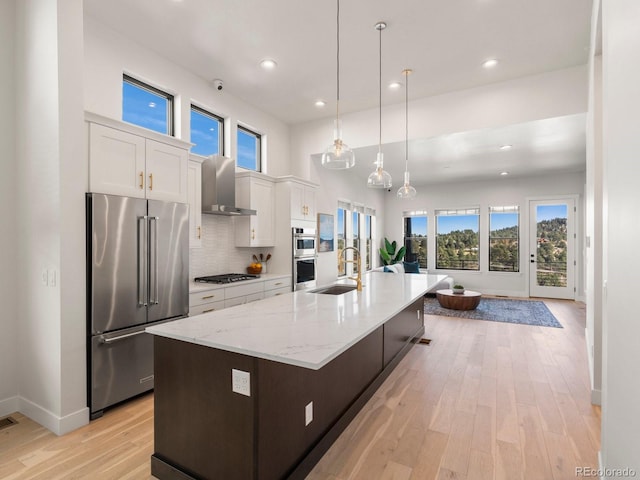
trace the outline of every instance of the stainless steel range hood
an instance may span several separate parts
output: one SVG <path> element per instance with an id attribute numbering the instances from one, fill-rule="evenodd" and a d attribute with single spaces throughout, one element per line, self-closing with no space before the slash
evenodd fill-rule
<path id="1" fill-rule="evenodd" d="M 202 213 L 209 214 L 232 216 L 249 215 L 255 215 L 257 211 L 245 208 L 240 208 L 235 206 L 235 163 L 234 159 L 218 155 L 212 155 L 204 160 L 202 164 Z"/>

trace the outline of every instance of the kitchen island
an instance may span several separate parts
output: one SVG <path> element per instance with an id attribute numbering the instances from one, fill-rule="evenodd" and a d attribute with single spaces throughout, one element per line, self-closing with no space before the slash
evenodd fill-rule
<path id="1" fill-rule="evenodd" d="M 296 292 L 161 325 L 148 329 L 154 336 L 155 387 L 154 454 L 152 458 L 152 474 L 158 478 L 257 479 L 303 478 L 371 396 L 423 332 L 423 296 L 447 277 L 421 274 L 390 274 L 371 272 L 363 277 L 363 291 L 352 291 L 339 295 Z"/>

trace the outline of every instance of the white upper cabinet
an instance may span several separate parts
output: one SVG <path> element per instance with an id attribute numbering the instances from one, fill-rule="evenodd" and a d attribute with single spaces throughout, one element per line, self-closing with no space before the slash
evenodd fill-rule
<path id="1" fill-rule="evenodd" d="M 275 245 L 275 186 L 273 180 L 267 176 L 251 172 L 244 172 L 237 175 L 236 184 L 236 206 L 256 210 L 258 214 L 249 216 L 235 217 L 236 241 L 236 247 L 266 247 Z"/>
<path id="2" fill-rule="evenodd" d="M 284 184 L 288 185 L 290 198 L 290 214 L 292 220 L 301 220 L 316 221 L 316 202 L 315 198 L 316 192 L 316 187 L 302 182 L 292 177 L 279 177 L 286 180 Z"/>
<path id="3" fill-rule="evenodd" d="M 86 114 L 89 125 L 89 191 L 94 192 L 183 203 L 187 203 L 187 167 L 189 143 L 165 136 L 137 127 L 93 114 Z"/>
<path id="4" fill-rule="evenodd" d="M 203 158 L 191 155 L 188 164 L 188 184 L 187 188 L 188 192 L 188 201 L 190 209 L 189 226 L 190 231 L 189 236 L 189 242 L 190 248 L 198 248 L 202 246 L 202 239 L 203 235 L 202 224 L 202 198 L 201 194 L 202 184 L 202 171 L 201 167 Z"/>

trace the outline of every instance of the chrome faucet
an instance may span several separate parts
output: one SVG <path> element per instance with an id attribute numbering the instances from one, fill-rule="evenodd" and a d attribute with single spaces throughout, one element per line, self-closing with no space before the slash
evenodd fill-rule
<path id="1" fill-rule="evenodd" d="M 340 262 L 340 266 L 344 263 L 352 263 L 357 265 L 357 277 L 346 277 L 349 279 L 357 281 L 357 291 L 362 291 L 361 268 L 361 255 L 359 251 L 356 247 L 346 247 L 341 251 Z M 346 260 L 345 252 L 348 250 L 352 250 L 355 252 L 354 257 L 358 257 L 351 260 Z"/>

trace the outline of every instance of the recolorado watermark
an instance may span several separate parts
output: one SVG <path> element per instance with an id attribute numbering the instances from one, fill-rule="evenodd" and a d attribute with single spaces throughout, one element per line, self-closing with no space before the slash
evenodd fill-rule
<path id="1" fill-rule="evenodd" d="M 575 471 L 575 475 L 578 477 L 612 478 L 616 478 L 636 477 L 637 473 L 634 469 L 630 468 L 613 468 L 597 469 L 589 467 L 576 467 Z"/>

